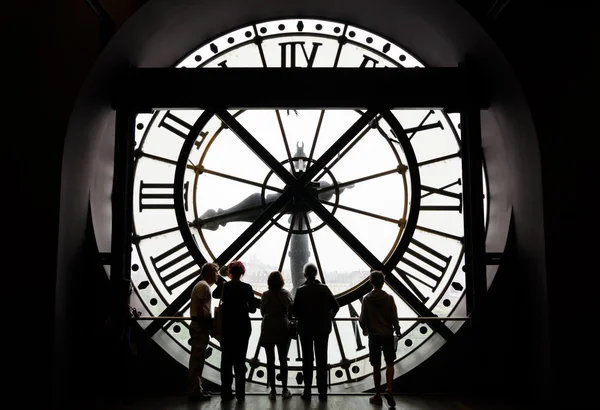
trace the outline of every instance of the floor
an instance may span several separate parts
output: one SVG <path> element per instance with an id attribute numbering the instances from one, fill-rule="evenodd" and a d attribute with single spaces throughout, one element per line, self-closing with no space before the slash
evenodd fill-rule
<path id="1" fill-rule="evenodd" d="M 314 395 L 310 402 L 304 402 L 298 395 L 284 401 L 280 396 L 274 401 L 269 400 L 268 395 L 247 395 L 243 402 L 239 402 L 235 399 L 223 403 L 218 395 L 214 396 L 211 400 L 203 402 L 189 402 L 186 396 L 142 398 L 135 399 L 130 403 L 112 400 L 104 400 L 97 403 L 95 409 L 118 410 L 190 410 L 201 409 L 210 410 L 243 409 L 254 410 L 277 409 L 291 410 L 298 409 L 325 409 L 340 410 L 385 409 L 389 407 L 384 400 L 384 405 L 373 405 L 368 402 L 369 395 L 330 395 L 325 403 L 321 401 Z M 522 410 L 530 410 L 526 407 L 495 403 L 491 403 L 474 400 L 465 400 L 433 395 L 423 396 L 397 395 L 395 397 L 397 410 Z"/>

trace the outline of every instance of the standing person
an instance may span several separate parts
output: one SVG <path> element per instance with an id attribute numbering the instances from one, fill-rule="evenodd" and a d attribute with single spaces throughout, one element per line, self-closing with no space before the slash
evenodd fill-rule
<path id="1" fill-rule="evenodd" d="M 274 271 L 270 273 L 267 282 L 269 289 L 262 294 L 260 308 L 263 319 L 261 327 L 260 343 L 265 349 L 267 361 L 267 383 L 270 388 L 269 398 L 273 400 L 277 394 L 275 384 L 275 347 L 277 347 L 281 371 L 282 395 L 284 399 L 291 398 L 292 394 L 287 387 L 288 373 L 287 355 L 290 343 L 290 339 L 288 329 L 292 314 L 292 297 L 289 291 L 283 288 L 285 283 L 282 274 L 278 271 Z"/>
<path id="2" fill-rule="evenodd" d="M 221 379 L 222 389 L 221 396 L 223 400 L 233 399 L 232 389 L 233 376 L 232 367 L 235 372 L 235 395 L 238 400 L 245 400 L 245 390 L 246 356 L 251 330 L 251 324 L 249 314 L 256 312 L 256 305 L 252 286 L 240 280 L 245 272 L 245 267 L 241 261 L 234 260 L 229 264 L 228 269 L 229 282 L 221 281 L 213 292 L 213 297 L 221 299 L 223 315 L 223 333 L 221 345 Z"/>
<path id="3" fill-rule="evenodd" d="M 190 313 L 192 320 L 189 328 L 190 336 L 189 343 L 191 346 L 191 352 L 189 362 L 188 395 L 189 399 L 207 400 L 211 398 L 210 393 L 204 390 L 202 386 L 202 374 L 205 362 L 205 354 L 209 339 L 209 335 L 211 327 L 211 299 L 210 286 L 215 283 L 218 273 L 218 266 L 213 263 L 206 263 L 201 268 L 201 280 L 195 285 L 191 293 L 191 298 Z"/>
<path id="4" fill-rule="evenodd" d="M 303 269 L 306 282 L 298 288 L 294 301 L 293 308 L 294 315 L 298 322 L 298 332 L 301 344 L 302 354 L 302 365 L 305 389 L 301 396 L 302 400 L 310 400 L 313 375 L 313 357 L 316 362 L 316 380 L 320 400 L 327 400 L 327 352 L 329 335 L 332 329 L 332 321 L 339 309 L 339 305 L 329 288 L 316 279 L 317 271 L 317 266 L 309 262 Z"/>
<path id="5" fill-rule="evenodd" d="M 394 374 L 394 363 L 396 356 L 394 346 L 393 333 L 400 337 L 400 330 L 396 305 L 392 296 L 382 290 L 384 282 L 384 275 L 381 271 L 375 270 L 370 273 L 370 280 L 373 290 L 364 297 L 359 322 L 364 334 L 369 336 L 369 350 L 370 362 L 373 367 L 373 374 L 375 395 L 369 398 L 369 402 L 373 404 L 383 404 L 380 392 L 381 384 L 381 359 L 382 351 L 386 364 L 386 388 L 383 395 L 386 399 L 390 407 L 395 406 L 395 401 L 391 391 Z"/>

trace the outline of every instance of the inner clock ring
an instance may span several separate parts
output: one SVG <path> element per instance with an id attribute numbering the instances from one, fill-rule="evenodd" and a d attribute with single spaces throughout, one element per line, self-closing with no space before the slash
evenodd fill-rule
<path id="1" fill-rule="evenodd" d="M 299 234 L 303 234 L 314 233 L 322 228 L 326 225 L 325 221 L 315 227 L 311 227 L 304 230 L 305 223 L 300 223 L 300 229 L 292 228 L 290 219 L 290 226 L 287 228 L 278 222 L 278 218 L 272 218 L 273 224 L 286 233 Z M 326 167 L 322 169 L 332 180 L 332 186 L 335 192 L 335 200 L 331 214 L 334 216 L 338 208 L 340 193 L 339 185 L 333 173 Z M 267 207 L 266 196 L 266 189 L 269 180 L 274 173 L 274 171 L 270 170 L 264 180 L 263 186 L 261 190 L 261 202 L 264 207 Z M 299 161 L 304 161 L 312 163 L 317 162 L 314 160 L 304 156 L 295 156 L 295 157 L 279 162 L 283 165 Z M 312 210 L 308 206 L 307 209 L 291 209 L 290 214 L 297 214 L 302 213 L 306 214 Z M 302 204 L 290 204 L 292 208 L 296 207 L 302 208 Z M 318 199 L 318 192 L 316 196 Z M 305 216 L 309 219 L 308 215 Z M 318 181 L 314 183 L 320 183 Z"/>

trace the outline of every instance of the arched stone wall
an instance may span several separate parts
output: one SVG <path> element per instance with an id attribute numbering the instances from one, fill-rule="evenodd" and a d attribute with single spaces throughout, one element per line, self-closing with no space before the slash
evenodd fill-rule
<path id="1" fill-rule="evenodd" d="M 482 115 L 483 146 L 490 177 L 494 180 L 490 194 L 496 201 L 497 216 L 514 210 L 515 232 L 520 258 L 527 266 L 527 281 L 537 283 L 531 315 L 539 330 L 531 343 L 537 346 L 533 354 L 541 361 L 545 360 L 544 336 L 547 332 L 546 314 L 544 244 L 540 162 L 538 145 L 533 123 L 520 88 L 506 61 L 493 42 L 471 16 L 456 3 L 443 0 L 402 1 L 382 0 L 287 1 L 267 0 L 252 1 L 252 8 L 243 0 L 202 1 L 182 0 L 150 0 L 116 34 L 101 55 L 82 89 L 72 114 L 64 147 L 61 193 L 56 294 L 55 343 L 57 380 L 69 380 L 63 377 L 73 371 L 75 358 L 68 356 L 69 348 L 75 341 L 72 321 L 68 320 L 73 289 L 70 284 L 81 271 L 90 193 L 95 217 L 95 230 L 110 239 L 110 211 L 108 202 L 112 172 L 112 148 L 114 133 L 114 113 L 111 109 L 108 91 L 117 72 L 129 64 L 144 67 L 172 65 L 179 57 L 199 43 L 223 31 L 248 22 L 278 17 L 301 16 L 328 17 L 359 24 L 386 36 L 416 53 L 428 66 L 455 66 L 468 54 L 474 57 L 492 88 L 492 107 Z M 492 213 L 490 229 L 497 219 Z"/>

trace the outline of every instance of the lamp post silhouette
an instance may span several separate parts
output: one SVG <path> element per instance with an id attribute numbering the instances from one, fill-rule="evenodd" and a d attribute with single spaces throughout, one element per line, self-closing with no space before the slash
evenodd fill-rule
<path id="1" fill-rule="evenodd" d="M 309 262 L 310 255 L 308 229 L 316 229 L 310 227 L 310 214 L 311 210 L 300 197 L 294 196 L 286 206 L 282 209 L 281 213 L 288 214 L 289 229 L 277 224 L 281 228 L 291 233 L 288 255 L 290 259 L 290 267 L 292 282 L 291 292 L 294 297 L 296 290 L 303 282 L 303 266 Z M 215 231 L 231 222 L 253 222 L 272 203 L 279 197 L 279 193 L 264 195 L 258 192 L 250 195 L 232 207 L 225 209 L 209 209 L 202 214 L 199 219 L 191 225 L 197 228 Z M 315 181 L 308 184 L 309 191 L 320 200 L 326 202 L 330 200 L 336 191 L 340 194 L 346 189 L 354 187 L 352 185 L 335 188 L 328 181 Z M 296 153 L 290 160 L 294 174 L 298 179 L 307 169 L 310 161 L 304 152 L 304 145 L 301 141 L 296 146 Z"/>

